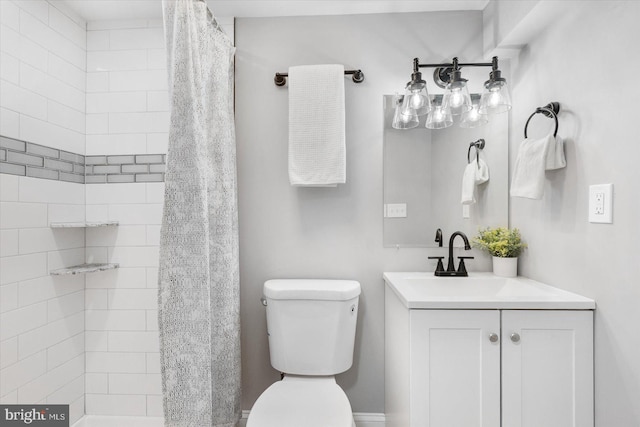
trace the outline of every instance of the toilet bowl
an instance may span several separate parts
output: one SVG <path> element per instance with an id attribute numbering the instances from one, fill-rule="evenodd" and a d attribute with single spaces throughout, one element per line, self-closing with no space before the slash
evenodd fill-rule
<path id="1" fill-rule="evenodd" d="M 348 370 L 352 366 L 360 285 L 357 281 L 343 280 L 288 279 L 267 281 L 264 286 L 264 297 L 263 302 L 266 306 L 267 328 L 271 364 L 278 371 L 284 374 L 284 379 L 269 386 L 256 401 L 248 416 L 247 427 L 355 427 L 350 404 L 345 393 L 336 382 L 334 375 Z"/>
<path id="2" fill-rule="evenodd" d="M 247 427 L 355 427 L 350 404 L 345 393 L 336 383 L 334 377 L 303 377 L 286 375 L 283 380 L 275 383 L 262 393 L 251 410 L 247 423 Z"/>

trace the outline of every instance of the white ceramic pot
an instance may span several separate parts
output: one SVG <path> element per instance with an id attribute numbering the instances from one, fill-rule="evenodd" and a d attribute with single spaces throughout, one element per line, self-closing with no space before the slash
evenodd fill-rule
<path id="1" fill-rule="evenodd" d="M 509 258 L 499 257 L 493 256 L 493 272 L 496 276 L 507 277 L 517 277 L 517 262 L 518 258 L 516 257 Z"/>

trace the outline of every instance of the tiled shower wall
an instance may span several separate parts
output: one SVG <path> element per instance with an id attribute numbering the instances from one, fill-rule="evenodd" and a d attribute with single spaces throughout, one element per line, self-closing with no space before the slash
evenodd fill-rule
<path id="1" fill-rule="evenodd" d="M 85 216 L 85 196 L 83 184 L 34 177 L 44 173 L 51 177 L 53 169 L 70 181 L 83 178 L 82 173 L 66 175 L 85 151 L 85 85 L 86 43 L 85 22 L 57 2 L 1 0 L 0 7 L 0 134 L 30 143 L 23 145 L 12 140 L 2 141 L 13 147 L 3 151 L 6 159 L 22 165 L 23 176 L 9 175 L 16 168 L 5 163 L 0 168 L 14 168 L 0 175 L 0 403 L 71 403 L 71 420 L 75 422 L 84 412 L 84 276 L 53 277 L 48 274 L 49 270 L 84 262 L 85 232 L 81 229 L 52 230 L 49 222 L 83 221 Z M 64 152 L 77 153 L 80 157 L 64 158 L 64 166 L 59 155 Z M 45 160 L 50 169 L 44 169 Z"/>

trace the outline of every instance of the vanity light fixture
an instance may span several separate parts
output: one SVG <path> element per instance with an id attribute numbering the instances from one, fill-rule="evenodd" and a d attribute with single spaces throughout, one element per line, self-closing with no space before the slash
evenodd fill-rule
<path id="1" fill-rule="evenodd" d="M 414 58 L 411 81 L 407 83 L 402 101 L 397 103 L 396 112 L 392 126 L 397 129 L 409 129 L 417 126 L 416 119 L 423 115 L 427 115 L 425 126 L 431 129 L 439 129 L 448 127 L 452 125 L 455 117 L 461 127 L 474 127 L 483 125 L 488 122 L 488 114 L 499 113 L 507 111 L 512 107 L 508 87 L 498 68 L 498 57 L 493 57 L 492 63 L 459 63 L 458 58 L 454 57 L 451 63 L 441 64 L 420 64 L 418 58 Z M 482 96 L 471 96 L 468 91 L 467 80 L 463 78 L 461 68 L 467 66 L 492 67 L 489 78 L 484 84 L 485 88 Z M 437 85 L 445 89 L 444 95 L 430 98 L 427 92 L 426 83 L 423 79 L 419 69 L 425 67 L 435 68 L 434 75 L 434 80 Z"/>

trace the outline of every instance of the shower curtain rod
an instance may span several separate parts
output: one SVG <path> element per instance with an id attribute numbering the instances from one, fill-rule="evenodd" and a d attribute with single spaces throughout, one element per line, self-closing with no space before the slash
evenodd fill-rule
<path id="1" fill-rule="evenodd" d="M 360 69 L 356 70 L 345 70 L 344 73 L 346 75 L 352 75 L 353 82 L 357 83 L 361 83 L 364 79 L 364 73 Z M 275 73 L 274 82 L 276 86 L 284 86 L 286 83 L 286 78 L 288 75 L 288 73 Z"/>

